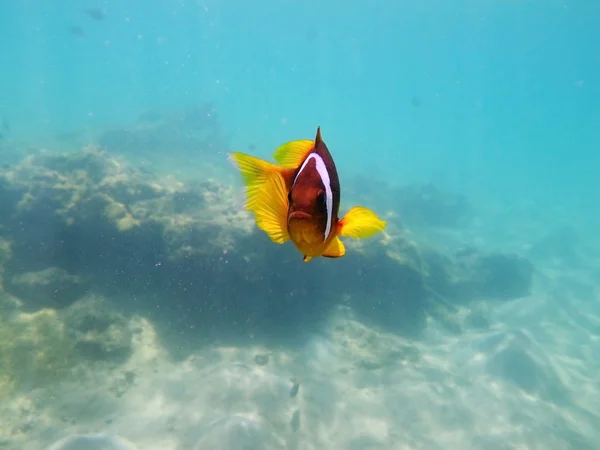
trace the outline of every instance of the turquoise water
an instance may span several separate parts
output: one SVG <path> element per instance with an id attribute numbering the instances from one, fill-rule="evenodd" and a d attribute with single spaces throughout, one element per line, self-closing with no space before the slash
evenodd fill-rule
<path id="1" fill-rule="evenodd" d="M 3 6 L 1 52 L 4 60 L 2 108 L 12 119 L 15 133 L 68 131 L 78 127 L 98 127 L 135 120 L 141 109 L 171 107 L 207 99 L 218 105 L 232 138 L 231 146 L 246 148 L 251 141 L 265 158 L 280 142 L 311 135 L 318 123 L 336 144 L 342 171 L 374 173 L 379 179 L 418 180 L 438 175 L 455 185 L 469 183 L 464 190 L 521 195 L 526 192 L 543 200 L 553 185 L 551 201 L 590 207 L 599 191 L 583 187 L 593 185 L 598 160 L 594 150 L 597 125 L 599 56 L 595 50 L 600 7 L 593 2 L 472 2 L 391 5 L 387 2 L 310 3 L 306 2 L 227 3 L 217 2 L 106 2 L 91 6 L 107 9 L 104 21 L 92 20 L 70 1 L 16 3 Z M 67 31 L 68 26 L 81 26 L 85 35 L 79 39 Z M 420 100 L 418 109 L 411 104 L 413 98 Z"/>
<path id="2" fill-rule="evenodd" d="M 44 448 L 67 434 L 101 432 L 124 436 L 140 448 L 182 449 L 237 448 L 244 439 L 256 448 L 458 448 L 593 448 L 600 438 L 600 387 L 596 377 L 600 330 L 598 241 L 600 92 L 600 2 L 580 1 L 343 2 L 110 1 L 105 2 L 32 1 L 6 2 L 0 6 L 0 159 L 8 165 L 2 187 L 3 204 L 21 204 L 11 192 L 40 193 L 39 177 L 28 175 L 27 155 L 76 153 L 86 145 L 103 145 L 105 133 L 124 129 L 142 133 L 156 125 L 139 116 L 153 111 L 171 134 L 151 152 L 148 147 L 163 136 L 160 128 L 144 145 L 113 143 L 107 154 L 171 180 L 155 182 L 169 190 L 177 178 L 191 184 L 212 177 L 230 188 L 215 193 L 238 210 L 243 196 L 237 172 L 225 158 L 234 149 L 269 159 L 276 146 L 294 139 L 312 139 L 318 125 L 335 159 L 342 184 L 342 213 L 358 201 L 378 210 L 406 240 L 417 244 L 428 268 L 418 269 L 435 289 L 441 289 L 429 250 L 449 255 L 471 246 L 483 254 L 498 252 L 514 254 L 533 264 L 531 289 L 498 301 L 482 291 L 446 299 L 462 331 L 456 336 L 426 311 L 420 335 L 407 337 L 388 323 L 414 324 L 395 308 L 409 294 L 394 270 L 369 265 L 381 256 L 349 256 L 343 261 L 317 261 L 306 270 L 292 247 L 279 248 L 258 233 L 251 241 L 266 262 L 259 278 L 249 283 L 240 266 L 205 275 L 233 286 L 221 296 L 250 292 L 255 303 L 271 298 L 260 310 L 271 322 L 284 321 L 282 328 L 309 326 L 312 335 L 292 350 L 298 356 L 272 356 L 284 346 L 273 333 L 260 352 L 271 354 L 283 381 L 268 378 L 266 383 L 287 398 L 288 373 L 302 373 L 309 386 L 314 363 L 322 372 L 312 383 L 342 376 L 353 337 L 331 336 L 320 327 L 320 303 L 350 306 L 357 327 L 374 326 L 374 337 L 361 346 L 360 358 L 387 358 L 372 340 L 406 339 L 422 357 L 375 375 L 359 375 L 332 394 L 329 406 L 310 400 L 323 397 L 324 385 L 315 387 L 299 411 L 312 415 L 293 439 L 278 433 L 278 400 L 265 400 L 258 385 L 249 387 L 260 406 L 249 416 L 272 424 L 271 432 L 241 420 L 204 416 L 195 423 L 193 399 L 217 410 L 225 389 L 214 376 L 201 393 L 164 395 L 170 399 L 140 408 L 170 413 L 143 416 L 131 433 L 108 423 L 133 423 L 145 390 L 136 394 L 77 427 L 59 421 L 64 405 L 56 412 L 37 397 L 45 378 L 19 392 L 40 411 L 34 434 L 10 431 L 0 435 L 10 448 Z M 184 357 L 197 352 L 208 367 L 213 359 L 252 366 L 248 374 L 233 371 L 235 380 L 258 379 L 253 358 L 238 350 L 253 340 L 245 330 L 220 350 L 208 350 L 187 329 L 202 313 L 188 297 L 182 304 L 166 299 L 196 271 L 199 285 L 207 268 L 196 261 L 159 275 L 153 268 L 164 267 L 168 251 L 148 238 L 126 234 L 116 247 L 129 248 L 141 272 L 134 274 L 121 267 L 125 252 L 114 259 L 83 244 L 108 233 L 86 224 L 82 232 L 63 232 L 49 217 L 69 209 L 70 200 L 61 198 L 51 213 L 33 211 L 23 219 L 4 205 L 3 239 L 12 242 L 12 256 L 3 257 L 6 292 L 28 304 L 28 295 L 14 277 L 48 267 L 27 262 L 44 257 L 72 275 L 101 278 L 91 282 L 93 292 L 125 305 L 126 312 L 160 322 L 159 306 L 170 311 L 161 345 L 143 325 L 147 347 L 186 348 Z M 464 195 L 471 207 L 455 222 L 439 225 L 447 209 L 425 212 L 426 200 L 397 200 L 406 186 L 433 183 L 446 203 Z M 138 389 L 174 389 L 170 372 L 193 384 L 189 368 L 166 358 L 155 378 L 138 375 Z M 197 129 L 187 128 L 186 107 L 203 104 L 196 122 L 217 116 L 220 138 L 209 137 L 212 147 L 194 149 Z M 384 393 L 366 392 L 364 386 L 386 386 L 394 380 L 390 393 L 417 417 L 386 403 Z M 215 232 L 202 240 L 224 240 L 223 251 L 204 264 L 219 265 L 237 247 Z M 132 192 L 113 196 L 136 220 L 143 221 L 129 202 L 141 183 L 130 181 Z M 142 372 L 149 349 L 137 354 L 117 370 Z M 171 427 L 169 419 L 185 414 L 185 425 L 144 440 L 144 431 Z M 369 438 L 346 439 L 342 422 L 374 433 Z M 75 181 L 76 176 L 52 159 L 35 163 Z M 253 223 L 229 216 L 215 226 L 252 229 Z M 483 331 L 465 320 L 479 307 L 487 312 Z M 391 307 L 375 318 L 366 313 L 375 297 Z M 184 211 L 195 219 L 202 208 L 192 195 L 181 194 L 189 203 Z M 17 228 L 39 227 L 46 230 L 19 242 Z M 144 205 L 167 222 L 181 212 Z M 244 318 L 245 311 L 218 326 L 235 331 Z M 73 198 L 105 189 L 97 179 Z M 343 397 L 344 388 L 354 396 L 373 395 L 366 404 Z M 512 275 L 495 280 L 497 292 L 505 292 Z M 204 432 L 222 420 L 231 421 L 215 435 Z M 250 437 L 237 437 L 238 428 L 258 427 Z M 278 303 L 274 292 L 291 292 L 288 303 Z M 457 279 L 471 260 L 455 262 Z M 361 273 L 357 287 L 346 281 L 355 270 Z M 72 407 L 71 392 L 63 386 L 58 391 Z M 307 305 L 293 301 L 293 294 L 315 300 Z M 442 406 L 435 402 L 449 392 L 455 397 Z M 355 409 L 354 415 L 336 410 L 341 403 Z M 118 179 L 108 168 L 98 180 Z M 477 401 L 495 405 L 478 412 Z M 61 310 L 61 306 L 40 301 L 35 304 Z M 228 412 L 240 414 L 252 408 L 244 406 Z M 74 207 L 71 218 L 88 213 Z M 212 308 L 226 300 L 215 294 Z M 89 380 L 74 384 L 86 392 Z M 91 177 L 97 166 L 82 166 Z M 365 333 L 347 331 L 359 341 Z M 502 424 L 485 421 L 496 414 Z M 318 431 L 321 419 L 330 432 Z M 528 419 L 513 417 L 521 409 Z"/>

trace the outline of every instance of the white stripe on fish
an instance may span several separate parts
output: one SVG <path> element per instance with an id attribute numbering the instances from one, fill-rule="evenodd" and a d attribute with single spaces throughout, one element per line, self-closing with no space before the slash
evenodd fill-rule
<path id="1" fill-rule="evenodd" d="M 311 159 L 314 159 L 317 171 L 325 188 L 326 198 L 326 206 L 327 216 L 326 229 L 324 235 L 324 240 L 327 240 L 331 232 L 333 216 L 333 193 L 332 193 L 330 177 L 324 161 L 321 156 L 316 153 L 311 153 L 306 159 L 300 168 L 294 180 L 294 185 L 298 177 L 305 168 Z"/>

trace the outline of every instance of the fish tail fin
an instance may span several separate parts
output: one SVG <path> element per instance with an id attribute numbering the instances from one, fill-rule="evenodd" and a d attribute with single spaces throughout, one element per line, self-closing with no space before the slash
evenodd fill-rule
<path id="1" fill-rule="evenodd" d="M 360 206 L 355 206 L 349 210 L 347 214 L 338 222 L 338 231 L 341 236 L 362 239 L 370 237 L 386 228 L 386 222 L 382 220 L 371 210 Z"/>
<path id="2" fill-rule="evenodd" d="M 245 207 L 249 210 L 254 210 L 258 200 L 258 196 L 262 188 L 267 181 L 271 174 L 280 172 L 281 168 L 274 164 L 253 156 L 238 152 L 234 152 L 229 155 L 229 159 L 241 172 L 246 188 L 246 193 L 247 199 Z"/>

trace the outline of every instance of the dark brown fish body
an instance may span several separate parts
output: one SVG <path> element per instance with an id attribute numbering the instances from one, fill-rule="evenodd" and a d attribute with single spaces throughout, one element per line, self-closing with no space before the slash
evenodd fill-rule
<path id="1" fill-rule="evenodd" d="M 330 240 L 337 225 L 340 201 L 340 185 L 337 170 L 332 157 L 318 131 L 314 149 L 308 153 L 300 166 L 286 182 L 289 186 L 288 231 L 294 235 L 294 229 L 298 227 L 306 241 L 311 244 L 324 244 Z M 308 232 L 312 228 L 314 233 Z"/>

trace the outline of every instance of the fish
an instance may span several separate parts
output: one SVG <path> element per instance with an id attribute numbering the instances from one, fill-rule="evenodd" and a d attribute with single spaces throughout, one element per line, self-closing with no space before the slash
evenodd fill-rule
<path id="1" fill-rule="evenodd" d="M 245 185 L 246 202 L 245 209 L 253 212 L 257 226 L 266 233 L 273 242 L 281 245 L 291 240 L 297 250 L 303 254 L 303 261 L 308 262 L 314 257 L 339 258 L 345 255 L 346 249 L 339 236 L 361 239 L 368 238 L 384 230 L 387 224 L 371 210 L 361 206 L 353 206 L 341 220 L 338 215 L 341 195 L 339 178 L 335 163 L 321 135 L 320 125 L 313 140 L 297 140 L 286 143 L 276 149 L 273 156 L 277 164 L 240 152 L 233 152 L 229 154 L 230 159 L 240 171 Z"/>
<path id="2" fill-rule="evenodd" d="M 73 35 L 80 38 L 85 36 L 85 32 L 82 27 L 75 25 L 68 27 L 68 31 Z"/>
<path id="3" fill-rule="evenodd" d="M 290 396 L 291 398 L 295 398 L 297 395 L 299 391 L 300 385 L 300 381 L 297 379 L 293 378 L 291 381 L 293 382 L 292 387 L 290 391 Z"/>
<path id="4" fill-rule="evenodd" d="M 89 8 L 84 11 L 91 19 L 98 20 L 103 20 L 106 14 L 104 9 L 98 8 Z"/>

